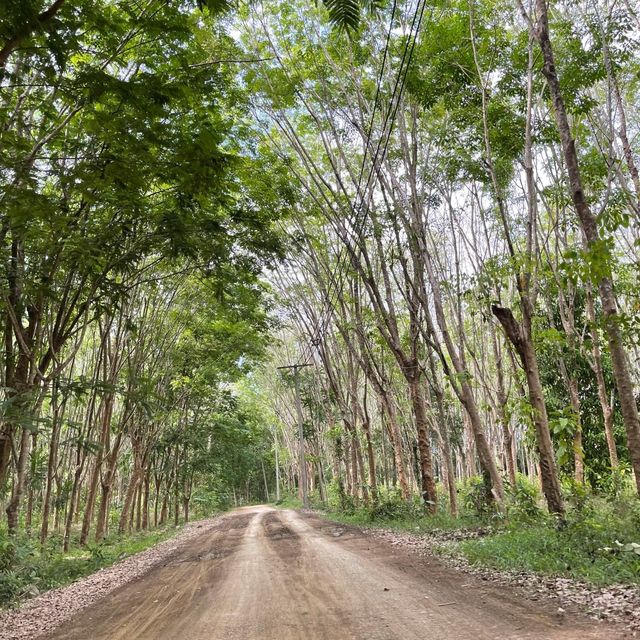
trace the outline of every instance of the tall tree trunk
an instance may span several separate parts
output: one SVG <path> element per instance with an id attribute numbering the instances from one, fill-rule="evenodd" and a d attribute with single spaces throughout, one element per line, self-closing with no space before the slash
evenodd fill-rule
<path id="1" fill-rule="evenodd" d="M 136 531 L 140 532 L 142 525 L 142 502 L 143 488 L 143 484 L 144 483 L 140 482 L 137 490 L 136 501 Z"/>
<path id="2" fill-rule="evenodd" d="M 101 472 L 105 454 L 109 446 L 112 411 L 113 413 L 114 396 L 110 394 L 103 400 L 100 442 L 100 448 L 96 457 L 89 484 L 80 538 L 80 544 L 84 545 L 88 539 L 93 518 L 97 496 Z"/>
<path id="3" fill-rule="evenodd" d="M 168 515 L 168 508 L 169 490 L 168 487 L 163 497 L 162 507 L 161 509 L 159 525 L 162 526 L 166 523 Z M 234 506 L 237 506 L 237 502 L 235 498 L 235 487 L 234 489 Z"/>
<path id="4" fill-rule="evenodd" d="M 585 483 L 584 452 L 582 434 L 581 405 L 578 390 L 578 382 L 574 376 L 569 376 L 568 387 L 569 388 L 570 402 L 575 418 L 575 428 L 573 438 L 574 466 L 574 477 L 577 483 Z"/>
<path id="5" fill-rule="evenodd" d="M 386 424 L 389 437 L 392 447 L 394 466 L 403 499 L 408 500 L 410 492 L 402 449 L 402 439 L 400 435 L 397 412 L 394 399 L 385 391 L 381 397 L 386 417 Z"/>
<path id="6" fill-rule="evenodd" d="M 58 456 L 60 436 L 64 416 L 66 409 L 66 399 L 59 403 L 59 386 L 57 382 L 54 382 L 53 386 L 51 403 L 53 412 L 52 419 L 52 429 L 50 437 L 47 464 L 47 473 L 45 491 L 43 499 L 42 516 L 40 536 L 40 542 L 44 545 L 48 536 L 53 487 L 55 479 L 56 468 L 58 461 Z"/>
<path id="7" fill-rule="evenodd" d="M 14 534 L 18 531 L 20 506 L 24 491 L 26 479 L 31 440 L 31 432 L 27 429 L 23 427 L 19 445 L 19 454 L 16 468 L 16 472 L 10 500 L 6 508 L 8 530 L 10 534 Z"/>
<path id="8" fill-rule="evenodd" d="M 539 373 L 537 361 L 530 334 L 530 322 L 527 317 L 523 322 L 524 327 L 516 321 L 510 309 L 492 305 L 492 311 L 503 327 L 507 336 L 514 346 L 521 360 L 526 376 L 529 400 L 531 406 L 536 435 L 536 441 L 540 462 L 542 488 L 550 512 L 564 515 L 564 506 L 550 433 L 544 395 Z"/>
<path id="9" fill-rule="evenodd" d="M 27 534 L 31 534 L 34 504 L 35 495 L 33 477 L 33 473 L 35 469 L 33 462 L 33 453 L 37 451 L 37 432 L 33 432 L 31 435 L 32 440 L 31 445 L 31 459 L 32 461 L 28 487 L 27 509 L 25 519 L 25 529 Z"/>
<path id="10" fill-rule="evenodd" d="M 615 470 L 618 466 L 619 462 L 613 429 L 613 399 L 609 402 L 609 396 L 604 376 L 600 346 L 600 339 L 597 328 L 595 312 L 592 294 L 590 288 L 587 288 L 586 305 L 587 316 L 590 324 L 592 360 L 590 364 L 595 376 L 598 390 L 598 397 L 603 416 L 605 436 L 608 450 L 611 468 Z"/>
<path id="11" fill-rule="evenodd" d="M 438 355 L 447 376 L 455 393 L 466 411 L 483 476 L 490 489 L 492 497 L 498 505 L 502 505 L 504 500 L 504 486 L 487 439 L 472 389 L 469 383 L 469 374 L 452 339 L 446 318 L 440 288 L 440 283 L 436 277 L 431 260 L 431 256 L 425 252 L 425 264 L 432 292 L 436 321 L 455 372 L 451 372 L 443 354 L 438 347 Z M 430 310 L 425 307 L 425 314 L 429 328 L 429 332 L 435 339 L 435 331 L 432 323 Z"/>
<path id="12" fill-rule="evenodd" d="M 125 497 L 120 517 L 118 529 L 118 533 L 122 534 L 130 531 L 130 518 L 134 504 L 134 501 L 140 480 L 141 476 L 141 469 L 135 465 L 126 491 Z"/>
<path id="13" fill-rule="evenodd" d="M 555 64 L 549 29 L 548 10 L 546 0 L 536 0 L 537 20 L 534 29 L 534 34 L 541 48 L 543 59 L 543 73 L 547 81 L 552 99 L 557 126 L 561 141 L 572 201 L 588 248 L 604 257 L 607 268 L 600 277 L 597 285 L 600 296 L 614 375 L 623 419 L 627 435 L 627 444 L 635 478 L 637 490 L 640 494 L 640 423 L 627 356 L 622 339 L 612 278 L 608 270 L 611 266 L 612 256 L 600 238 L 597 220 L 585 197 L 577 154 L 569 123 Z"/>
<path id="14" fill-rule="evenodd" d="M 368 416 L 365 416 L 362 422 L 362 428 L 364 432 L 367 450 L 367 457 L 369 477 L 369 483 L 371 495 L 374 504 L 378 502 L 377 487 L 377 481 L 376 472 L 375 457 L 372 440 L 371 438 L 370 427 Z"/>
<path id="15" fill-rule="evenodd" d="M 435 513 L 437 509 L 437 494 L 433 470 L 432 454 L 428 429 L 428 423 L 422 384 L 418 375 L 409 382 L 409 392 L 414 416 L 417 435 L 421 485 L 421 495 L 430 512 Z"/>
<path id="16" fill-rule="evenodd" d="M 446 472 L 446 483 L 449 500 L 449 511 L 453 517 L 457 517 L 458 513 L 456 479 L 450 442 L 449 426 L 444 401 L 444 395 L 439 382 L 436 378 L 436 372 L 434 358 L 431 352 L 429 359 L 432 378 L 430 381 L 430 387 L 433 391 L 436 399 L 437 416 L 440 424 L 437 431 L 442 451 L 443 462 Z"/>
<path id="17" fill-rule="evenodd" d="M 515 489 L 516 483 L 516 464 L 513 443 L 513 434 L 511 428 L 508 410 L 508 397 L 506 392 L 503 365 L 502 349 L 499 347 L 496 332 L 492 330 L 492 345 L 496 362 L 497 382 L 497 405 L 498 417 L 503 439 L 503 453 L 506 463 L 507 474 L 511 487 Z"/>
<path id="18" fill-rule="evenodd" d="M 143 482 L 144 490 L 143 498 L 142 517 L 141 528 L 146 531 L 149 527 L 149 509 L 150 487 L 150 471 L 146 470 L 144 477 L 144 484 Z"/>
<path id="19" fill-rule="evenodd" d="M 111 496 L 111 492 L 117 468 L 118 454 L 122 438 L 122 431 L 117 436 L 113 445 L 107 457 L 107 469 L 105 474 L 101 480 L 101 496 L 100 507 L 96 524 L 95 540 L 99 542 L 103 540 L 106 534 L 109 523 L 109 509 Z"/>
<path id="20" fill-rule="evenodd" d="M 63 543 L 63 551 L 68 552 L 70 545 L 70 541 L 74 515 L 76 510 L 76 504 L 79 499 L 80 487 L 80 481 L 82 476 L 83 466 L 79 461 L 75 468 L 72 489 L 68 504 L 68 508 Z"/>

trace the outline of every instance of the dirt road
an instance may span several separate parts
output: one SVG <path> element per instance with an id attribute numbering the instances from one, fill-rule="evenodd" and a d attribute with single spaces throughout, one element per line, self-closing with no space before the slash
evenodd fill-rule
<path id="1" fill-rule="evenodd" d="M 622 633 L 571 613 L 559 617 L 554 607 L 528 601 L 512 590 L 496 586 L 440 565 L 436 560 L 424 558 L 370 537 L 354 529 L 341 527 L 312 516 L 264 507 L 241 509 L 220 520 L 219 526 L 186 544 L 170 561 L 79 612 L 53 635 L 47 636 L 52 640 L 348 640 L 487 640 L 506 639 L 575 640 L 623 638 Z"/>

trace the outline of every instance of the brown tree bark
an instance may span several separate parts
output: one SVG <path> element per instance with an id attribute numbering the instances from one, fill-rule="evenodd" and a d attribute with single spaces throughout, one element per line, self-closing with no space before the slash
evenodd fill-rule
<path id="1" fill-rule="evenodd" d="M 535 37 L 541 48 L 543 59 L 543 73 L 547 81 L 552 101 L 566 167 L 571 197 L 588 249 L 592 251 L 604 254 L 609 266 L 612 258 L 605 244 L 601 242 L 597 220 L 588 203 L 584 192 L 578 157 L 566 110 L 555 63 L 549 28 L 548 9 L 546 0 L 536 0 L 537 19 L 533 28 Z M 605 326 L 622 415 L 627 435 L 627 444 L 635 478 L 637 490 L 640 494 L 640 423 L 627 356 L 621 333 L 612 276 L 606 271 L 599 275 L 597 284 L 602 306 Z"/>
<path id="2" fill-rule="evenodd" d="M 50 438 L 47 465 L 47 474 L 42 509 L 40 539 L 40 543 L 45 544 L 48 535 L 52 492 L 53 488 L 55 469 L 57 462 L 60 433 L 62 425 L 62 418 L 66 402 L 60 406 L 57 401 L 58 393 L 57 385 L 54 387 L 52 403 L 53 409 L 52 426 L 52 430 Z"/>
<path id="3" fill-rule="evenodd" d="M 130 531 L 130 519 L 137 490 L 141 479 L 142 471 L 139 467 L 134 466 L 126 491 L 119 521 L 118 533 L 122 534 Z"/>
<path id="4" fill-rule="evenodd" d="M 421 495 L 431 514 L 437 512 L 437 503 L 432 500 L 431 496 L 437 496 L 433 467 L 431 447 L 429 437 L 429 428 L 423 391 L 423 386 L 418 374 L 409 383 L 409 392 L 414 416 L 418 442 L 419 461 L 421 485 Z"/>
<path id="5" fill-rule="evenodd" d="M 106 535 L 108 527 L 108 521 L 111 492 L 117 468 L 118 455 L 122 438 L 122 432 L 119 432 L 112 447 L 107 456 L 107 470 L 101 478 L 101 498 L 96 527 L 95 538 L 96 542 L 102 541 Z"/>
<path id="6" fill-rule="evenodd" d="M 142 515 L 141 528 L 146 531 L 149 527 L 149 511 L 150 489 L 150 472 L 151 471 L 147 470 L 144 476 L 144 480 L 143 484 L 144 490 L 143 496 Z"/>
<path id="7" fill-rule="evenodd" d="M 12 490 L 11 497 L 6 508 L 8 530 L 10 534 L 16 533 L 19 525 L 19 515 L 20 505 L 24 491 L 26 480 L 27 465 L 30 451 L 31 433 L 28 429 L 22 428 L 19 444 L 19 454 L 16 467 L 16 474 Z"/>
<path id="8" fill-rule="evenodd" d="M 456 481 L 453 459 L 450 443 L 449 428 L 442 389 L 436 377 L 435 364 L 431 355 L 430 362 L 432 378 L 429 382 L 429 386 L 433 391 L 436 399 L 437 415 L 439 425 L 435 430 L 437 434 L 440 444 L 442 456 L 442 464 L 445 469 L 445 482 L 448 494 L 449 502 L 449 511 L 453 517 L 458 517 L 458 511 Z"/>
<path id="9" fill-rule="evenodd" d="M 25 23 L 16 33 L 7 40 L 0 51 L 0 72 L 2 72 L 12 52 L 16 50 L 33 32 L 47 23 L 56 15 L 63 5 L 65 0 L 56 0 L 49 8 L 34 17 L 34 19 Z"/>
<path id="10" fill-rule="evenodd" d="M 590 365 L 594 373 L 596 379 L 598 392 L 598 397 L 603 416 L 605 436 L 608 450 L 611 468 L 614 469 L 618 467 L 619 462 L 613 428 L 614 415 L 613 412 L 613 398 L 609 401 L 609 396 L 604 376 L 600 346 L 600 338 L 598 332 L 592 294 L 590 288 L 587 288 L 586 305 L 587 316 L 590 326 L 592 359 Z"/>
<path id="11" fill-rule="evenodd" d="M 515 489 L 516 483 L 516 462 L 513 447 L 513 438 L 507 406 L 508 406 L 508 399 L 505 387 L 503 364 L 502 349 L 498 344 L 496 333 L 492 331 L 492 345 L 496 362 L 497 382 L 497 403 L 498 417 L 503 438 L 503 453 L 506 463 L 507 474 L 511 487 Z"/>
<path id="12" fill-rule="evenodd" d="M 546 407 L 537 361 L 531 338 L 527 330 L 530 323 L 527 319 L 521 324 L 516 321 L 510 309 L 492 305 L 492 311 L 503 327 L 507 336 L 514 346 L 520 358 L 526 377 L 536 435 L 536 441 L 540 462 L 542 488 L 550 512 L 563 515 L 565 510 L 556 465 L 554 452 L 549 429 Z"/>

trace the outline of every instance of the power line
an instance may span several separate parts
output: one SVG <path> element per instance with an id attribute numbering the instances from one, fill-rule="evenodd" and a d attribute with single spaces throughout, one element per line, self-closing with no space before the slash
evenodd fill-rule
<path id="1" fill-rule="evenodd" d="M 385 41 L 385 45 L 383 51 L 383 57 L 376 83 L 376 89 L 373 106 L 369 123 L 365 138 L 365 148 L 359 172 L 356 188 L 356 194 L 351 208 L 355 210 L 357 200 L 360 195 L 360 191 L 365 169 L 367 156 L 371 142 L 371 137 L 375 120 L 375 116 L 379 103 L 382 82 L 388 54 L 391 35 L 397 8 L 397 0 L 393 0 L 392 11 Z M 302 353 L 301 362 L 306 362 L 306 360 L 311 354 L 312 349 L 317 341 L 328 325 L 328 322 L 323 319 L 326 314 L 324 310 L 321 314 L 319 326 L 315 333 L 315 337 L 311 337 Z M 339 270 L 342 257 L 343 248 L 341 247 L 338 257 L 338 264 Z M 370 181 L 371 172 L 367 178 L 367 186 Z M 386 120 L 383 129 L 383 134 L 386 127 Z M 379 148 L 379 144 L 376 153 L 376 157 Z M 364 201 L 363 197 L 360 201 Z"/>
<path id="2" fill-rule="evenodd" d="M 397 7 L 397 0 L 393 1 L 392 12 L 386 38 L 382 61 L 376 84 L 376 90 L 372 112 L 366 137 L 366 142 L 363 157 L 361 164 L 356 191 L 356 198 L 359 194 L 362 180 L 364 173 L 365 166 L 375 119 L 375 113 L 377 109 L 386 61 L 390 42 L 390 38 L 393 27 L 394 20 Z"/>
<path id="3" fill-rule="evenodd" d="M 359 237 L 367 217 L 366 199 L 374 171 L 379 175 L 381 165 L 385 158 L 406 81 L 408 71 L 420 30 L 426 4 L 425 0 L 418 0 L 405 46 L 390 101 L 390 107 L 386 115 L 364 188 L 364 193 L 358 202 L 362 178 L 369 146 L 376 106 L 386 59 L 396 6 L 395 0 L 386 41 L 382 65 L 379 76 L 370 127 L 366 137 L 366 143 L 355 195 L 351 208 L 355 215 L 353 235 Z M 334 284 L 341 280 L 334 288 L 334 293 L 338 296 L 342 293 L 345 277 L 342 261 L 343 252 L 348 257 L 349 252 L 342 246 L 338 254 L 337 267 L 337 277 L 331 278 L 329 284 Z M 332 303 L 330 291 L 329 298 L 325 303 L 325 311 L 320 315 L 325 316 L 315 334 L 315 340 L 325 331 L 333 314 L 335 298 Z M 359 220 L 361 212 L 365 213 Z M 310 344 L 314 342 L 312 337 Z"/>

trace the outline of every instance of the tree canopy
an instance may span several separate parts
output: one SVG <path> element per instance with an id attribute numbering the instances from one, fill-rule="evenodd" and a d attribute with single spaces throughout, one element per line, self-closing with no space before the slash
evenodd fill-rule
<path id="1" fill-rule="evenodd" d="M 0 280 L 2 303 L 0 494 L 10 534 L 37 529 L 43 545 L 56 531 L 63 547 L 189 517 L 193 504 L 200 512 L 277 495 L 307 489 L 321 502 L 375 505 L 392 493 L 405 504 L 415 495 L 426 512 L 458 511 L 460 485 L 470 488 L 477 507 L 505 513 L 526 476 L 540 491 L 548 510 L 562 521 L 572 491 L 640 491 L 639 338 L 637 289 L 640 206 L 638 103 L 638 11 L 630 3 L 468 0 L 358 3 L 354 0 L 246 4 L 212 1 L 6 1 L 0 29 Z"/>

